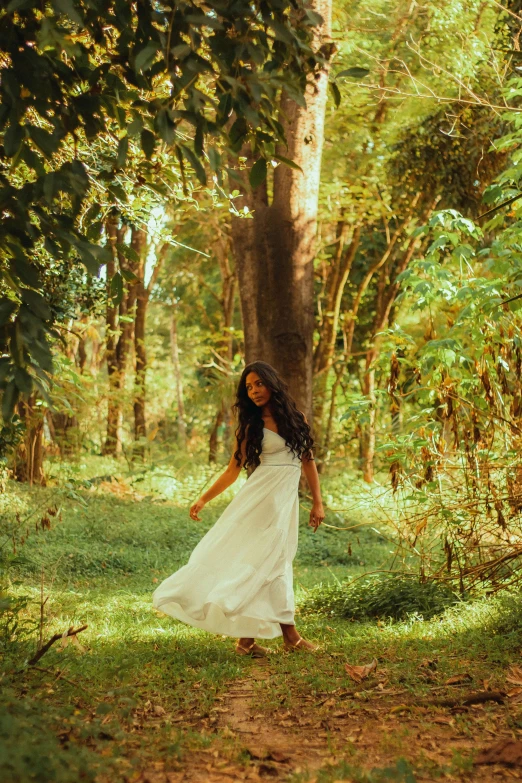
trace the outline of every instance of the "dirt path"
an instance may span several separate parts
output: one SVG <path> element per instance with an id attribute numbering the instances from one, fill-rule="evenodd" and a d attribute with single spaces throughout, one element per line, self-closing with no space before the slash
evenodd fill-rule
<path id="1" fill-rule="evenodd" d="M 233 781 L 289 780 L 291 776 L 302 776 L 302 780 L 316 781 L 318 773 L 325 783 L 345 781 L 359 782 L 362 771 L 393 769 L 381 780 L 412 781 L 427 783 L 461 781 L 484 783 L 522 779 L 522 742 L 519 761 L 510 767 L 504 764 L 472 764 L 470 757 L 501 742 L 515 742 L 522 736 L 516 725 L 522 725 L 522 704 L 506 701 L 503 705 L 492 702 L 456 708 L 423 705 L 413 699 L 411 693 L 390 687 L 385 679 L 376 677 L 359 691 L 339 688 L 330 694 L 291 693 L 291 709 L 283 703 L 267 706 L 262 697 L 269 688 L 273 673 L 269 663 L 254 661 L 246 665 L 244 678 L 232 682 L 229 690 L 217 698 L 215 707 L 199 721 L 199 730 L 209 735 L 208 747 L 196 749 L 170 772 L 163 768 L 141 774 L 140 783 L 229 783 Z M 372 781 L 381 779 L 377 772 Z"/>

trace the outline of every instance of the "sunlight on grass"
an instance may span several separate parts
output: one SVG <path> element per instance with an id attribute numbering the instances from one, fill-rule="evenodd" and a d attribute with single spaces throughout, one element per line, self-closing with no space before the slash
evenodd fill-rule
<path id="1" fill-rule="evenodd" d="M 12 484 L 0 500 L 0 510 L 5 514 L 22 513 L 33 526 L 52 499 L 60 504 L 61 519 L 54 518 L 51 531 L 29 532 L 18 563 L 12 567 L 13 594 L 30 599 L 21 617 L 35 624 L 27 641 L 21 637 L 12 650 L 15 657 L 4 661 L 4 678 L 16 689 L 21 682 L 12 673 L 35 652 L 43 572 L 45 597 L 43 639 L 85 622 L 89 627 L 78 638 L 83 649 L 56 643 L 46 654 L 41 672 L 30 670 L 27 688 L 31 699 L 49 712 L 52 726 L 69 720 L 81 737 L 90 725 L 89 769 L 99 769 L 105 731 L 119 737 L 120 749 L 108 763 L 114 780 L 122 780 L 120 771 L 128 768 L 139 749 L 140 758 L 180 757 L 211 742 L 209 736 L 183 724 L 197 716 L 209 716 L 230 684 L 248 676 L 254 662 L 235 657 L 232 639 L 214 636 L 173 620 L 152 608 L 152 594 L 158 582 L 186 562 L 193 548 L 226 507 L 226 497 L 207 507 L 202 524 L 189 519 L 183 495 L 190 497 L 198 471 L 185 472 L 181 491 L 175 480 L 151 470 L 143 481 L 85 485 L 75 481 L 63 490 L 53 487 L 35 489 Z M 507 666 L 522 643 L 522 603 L 516 595 L 461 602 L 428 621 L 414 612 L 400 622 L 383 617 L 359 623 L 330 614 L 299 614 L 312 592 L 358 579 L 373 570 L 386 569 L 393 554 L 382 523 L 376 531 L 370 512 L 372 492 L 361 492 L 364 503 L 342 510 L 348 490 L 340 487 L 339 477 L 323 482 L 330 492 L 332 505 L 344 519 L 358 524 L 353 530 L 320 529 L 315 535 L 308 527 L 308 509 L 306 501 L 300 507 L 300 541 L 294 568 L 298 628 L 304 636 L 318 642 L 321 648 L 313 660 L 282 653 L 281 638 L 271 640 L 270 678 L 254 682 L 258 712 L 269 715 L 283 703 L 289 710 L 301 694 L 307 698 L 352 686 L 343 665 L 378 661 L 378 669 L 393 685 L 420 698 L 431 686 L 419 674 L 419 661 L 437 659 L 437 683 L 457 673 L 466 673 L 473 688 L 487 678 L 493 688 L 501 682 Z M 142 726 L 136 739 L 131 717 L 148 705 L 156 705 L 183 723 L 173 729 Z M 78 471 L 92 478 L 110 467 L 110 462 L 89 460 Z M 361 710 L 371 695 L 362 684 L 353 711 Z M 54 749 L 55 733 L 42 728 L 39 741 Z M 61 671 L 60 686 L 55 686 L 46 672 Z M 342 767 L 334 767 L 320 779 L 334 780 Z M 358 780 L 373 780 L 346 762 Z M 19 726 L 20 714 L 13 715 L 13 726 Z M 164 498 L 172 490 L 175 500 Z M 372 779 L 380 780 L 385 768 Z"/>

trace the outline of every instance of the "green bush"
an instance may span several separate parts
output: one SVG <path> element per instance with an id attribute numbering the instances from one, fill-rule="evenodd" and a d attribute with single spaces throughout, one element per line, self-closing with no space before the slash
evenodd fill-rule
<path id="1" fill-rule="evenodd" d="M 461 600 L 450 588 L 433 581 L 421 582 L 417 578 L 402 576 L 398 577 L 373 577 L 349 583 L 320 584 L 310 590 L 300 607 L 300 614 L 318 613 L 356 620 L 365 620 L 375 618 L 390 618 L 401 621 L 414 614 L 421 616 L 425 619 L 429 619 L 441 613 L 448 607 Z"/>
<path id="2" fill-rule="evenodd" d="M 13 691 L 3 691 L 0 706 L 0 780 L 12 783 L 69 783 L 80 780 L 86 783 L 94 781 L 102 763 L 106 766 L 110 763 L 110 759 L 105 759 L 73 741 L 73 736 L 76 729 L 73 718 L 73 708 L 65 708 L 61 713 L 44 711 L 40 702 L 29 699 L 22 699 Z M 55 734 L 60 730 L 61 741 Z"/>

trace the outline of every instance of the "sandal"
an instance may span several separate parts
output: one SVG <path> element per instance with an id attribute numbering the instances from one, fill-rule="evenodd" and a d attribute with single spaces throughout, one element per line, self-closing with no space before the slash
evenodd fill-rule
<path id="1" fill-rule="evenodd" d="M 318 649 L 318 645 L 315 645 L 311 648 L 301 644 L 305 641 L 302 637 L 295 643 L 291 644 L 284 642 L 284 650 L 289 652 L 293 651 L 312 652 L 316 652 Z"/>
<path id="2" fill-rule="evenodd" d="M 252 658 L 265 658 L 269 656 L 270 650 L 259 645 L 255 641 L 247 647 L 245 647 L 237 643 L 235 649 L 236 654 L 243 656 L 248 656 Z"/>

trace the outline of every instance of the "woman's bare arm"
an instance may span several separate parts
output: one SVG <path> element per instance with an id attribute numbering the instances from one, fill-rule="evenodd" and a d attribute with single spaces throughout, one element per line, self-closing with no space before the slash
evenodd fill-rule
<path id="1" fill-rule="evenodd" d="M 310 513 L 310 519 L 309 524 L 315 532 L 325 517 L 321 493 L 319 477 L 312 451 L 308 456 L 302 456 L 302 465 L 304 473 L 312 495 L 313 503 Z"/>
<path id="2" fill-rule="evenodd" d="M 196 521 L 200 521 L 199 512 L 205 505 L 224 491 L 235 482 L 239 475 L 246 458 L 246 437 L 241 444 L 241 463 L 239 466 L 233 453 L 227 467 L 224 472 L 220 475 L 207 491 L 203 493 L 199 499 L 191 506 L 189 513 L 190 517 Z M 234 454 L 238 447 L 236 438 Z"/>

